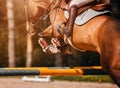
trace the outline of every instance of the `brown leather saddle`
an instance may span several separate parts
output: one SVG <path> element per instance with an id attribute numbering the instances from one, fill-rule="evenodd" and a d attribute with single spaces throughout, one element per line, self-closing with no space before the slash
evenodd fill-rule
<path id="1" fill-rule="evenodd" d="M 111 10 L 111 5 L 110 4 L 102 3 L 103 4 L 99 3 L 98 4 L 92 3 L 90 3 L 84 6 L 79 8 L 78 11 L 78 15 L 90 8 L 91 8 L 96 11 L 102 11 L 107 10 Z"/>

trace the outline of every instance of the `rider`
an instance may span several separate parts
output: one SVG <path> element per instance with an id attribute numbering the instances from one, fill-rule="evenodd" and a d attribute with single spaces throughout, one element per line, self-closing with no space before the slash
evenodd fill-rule
<path id="1" fill-rule="evenodd" d="M 97 5 L 97 3 L 100 4 L 109 4 L 110 0 L 66 0 L 64 1 L 68 4 L 67 8 L 69 13 L 69 17 L 67 21 L 65 29 L 63 29 L 63 33 L 68 37 L 70 37 L 72 33 L 74 24 L 74 22 L 78 13 L 78 8 L 82 7 L 90 3 L 92 3 L 96 2 Z M 62 1 L 60 0 L 59 0 L 57 1 Z"/>

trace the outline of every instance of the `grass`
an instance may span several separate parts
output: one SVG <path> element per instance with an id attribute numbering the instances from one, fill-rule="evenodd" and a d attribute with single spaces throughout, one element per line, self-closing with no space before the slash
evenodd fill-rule
<path id="1" fill-rule="evenodd" d="M 71 81 L 84 82 L 92 82 L 105 83 L 114 83 L 110 77 L 106 75 L 86 75 L 82 76 L 51 76 L 51 80 L 54 80 L 52 81 L 56 80 L 67 81 Z M 20 78 L 24 76 L 3 76 L 1 77 L 0 78 L 12 78 L 10 77 L 15 78 Z M 33 77 L 35 76 L 30 76 Z"/>
<path id="2" fill-rule="evenodd" d="M 61 80 L 72 81 L 85 82 L 95 82 L 104 83 L 102 82 L 107 83 L 114 83 L 110 77 L 105 75 L 98 75 L 90 76 L 92 75 L 88 75 L 86 76 L 54 76 L 53 75 L 52 80 Z"/>

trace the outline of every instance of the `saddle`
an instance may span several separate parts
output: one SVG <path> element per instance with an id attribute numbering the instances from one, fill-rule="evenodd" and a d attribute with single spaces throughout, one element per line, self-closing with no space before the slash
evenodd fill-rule
<path id="1" fill-rule="evenodd" d="M 75 22 L 75 24 L 80 25 L 82 25 L 86 23 L 93 18 L 100 15 L 108 13 L 111 14 L 110 8 L 110 4 L 100 4 L 92 5 L 94 4 L 91 4 L 84 6 L 80 8 L 79 8 Z M 68 20 L 69 16 L 69 12 L 65 10 L 64 13 L 65 16 Z"/>
<path id="2" fill-rule="evenodd" d="M 110 10 L 111 6 L 112 5 L 108 4 L 104 3 L 105 4 L 98 4 L 94 5 L 92 4 L 88 4 L 80 8 L 79 7 L 78 14 L 79 15 L 88 9 L 91 8 L 96 11 L 101 11 Z"/>

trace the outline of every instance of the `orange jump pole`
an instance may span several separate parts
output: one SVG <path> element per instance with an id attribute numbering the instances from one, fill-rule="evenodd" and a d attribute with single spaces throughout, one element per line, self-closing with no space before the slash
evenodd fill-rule
<path id="1" fill-rule="evenodd" d="M 44 76 L 45 74 L 45 76 L 49 75 L 54 76 L 71 76 L 86 75 L 96 75 L 94 74 L 99 75 L 101 75 L 105 73 L 100 69 L 90 69 L 84 68 L 86 69 L 82 68 L 78 67 L 80 68 L 76 68 L 62 67 L 57 68 L 53 67 L 54 68 L 50 67 L 36 67 L 38 68 L 34 67 L 30 67 L 32 68 L 0 68 L 0 76 L 29 76 L 36 75 L 40 75 Z"/>

